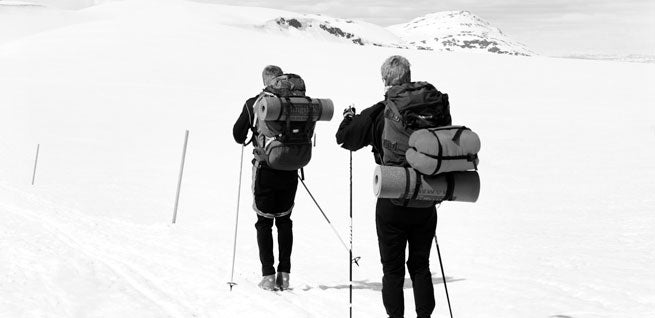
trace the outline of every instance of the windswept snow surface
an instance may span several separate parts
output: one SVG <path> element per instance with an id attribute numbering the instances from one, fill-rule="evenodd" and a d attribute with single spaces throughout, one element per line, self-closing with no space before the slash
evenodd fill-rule
<path id="1" fill-rule="evenodd" d="M 310 96 L 332 98 L 338 109 L 354 102 L 360 111 L 384 96 L 378 68 L 386 57 L 400 53 L 411 60 L 414 80 L 428 80 L 450 95 L 454 123 L 472 127 L 483 139 L 480 170 L 483 188 L 477 204 L 444 203 L 439 210 L 438 236 L 455 317 L 655 317 L 655 196 L 655 65 L 546 58 L 415 51 L 333 44 L 262 32 L 254 28 L 234 27 L 239 22 L 278 16 L 275 11 L 183 1 L 126 0 L 108 3 L 75 12 L 92 20 L 30 35 L 0 45 L 0 317 L 348 317 L 348 254 L 302 187 L 298 189 L 294 218 L 292 292 L 263 292 L 256 287 L 260 274 L 250 193 L 250 147 L 245 150 L 233 291 L 229 292 L 241 147 L 232 141 L 231 130 L 245 100 L 261 88 L 260 71 L 271 63 L 304 76 Z M 353 153 L 353 251 L 363 258 L 354 270 L 353 312 L 355 317 L 385 317 L 381 297 L 381 273 L 374 222 L 373 161 L 368 149 Z M 333 143 L 339 117 L 317 126 L 318 141 L 313 160 L 305 170 L 306 182 L 341 237 L 348 241 L 348 153 Z M 191 130 L 177 222 L 170 224 L 185 128 Z M 431 258 L 437 305 L 434 318 L 449 315 L 435 250 Z M 411 283 L 407 277 L 405 296 L 407 317 L 414 316 Z M 35 185 L 30 185 L 37 143 L 41 146 Z"/>
<path id="2" fill-rule="evenodd" d="M 86 15 L 48 7 L 24 1 L 4 1 L 0 0 L 0 46 L 4 43 L 19 39 L 31 35 L 50 30 L 67 26 L 72 24 L 83 23 L 90 18 Z"/>

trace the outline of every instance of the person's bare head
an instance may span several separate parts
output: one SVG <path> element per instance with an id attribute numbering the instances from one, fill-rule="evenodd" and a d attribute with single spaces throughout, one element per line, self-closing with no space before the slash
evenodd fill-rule
<path id="1" fill-rule="evenodd" d="M 281 68 L 275 65 L 267 65 L 262 72 L 262 77 L 264 86 L 268 86 L 270 84 L 271 80 L 278 76 L 283 75 L 283 72 Z"/>
<path id="2" fill-rule="evenodd" d="M 381 67 L 381 75 L 385 86 L 401 85 L 402 84 L 411 82 L 411 76 L 410 65 L 409 61 L 405 58 L 399 55 L 395 55 L 388 58 L 384 62 Z"/>

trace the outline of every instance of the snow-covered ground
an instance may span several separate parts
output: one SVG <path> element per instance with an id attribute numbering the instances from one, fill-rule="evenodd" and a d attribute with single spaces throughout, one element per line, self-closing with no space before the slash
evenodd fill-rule
<path id="1" fill-rule="evenodd" d="M 338 109 L 354 102 L 359 110 L 383 98 L 378 66 L 391 54 L 402 54 L 412 62 L 414 80 L 428 80 L 450 95 L 454 123 L 471 127 L 482 137 L 481 165 L 482 191 L 477 204 L 444 203 L 439 210 L 438 236 L 455 317 L 655 317 L 655 220 L 655 65 L 581 60 L 401 50 L 330 43 L 266 33 L 250 26 L 276 17 L 275 11 L 177 0 L 128 0 L 107 3 L 71 13 L 70 19 L 49 27 L 33 19 L 34 31 L 0 43 L 0 281 L 0 317 L 346 317 L 348 313 L 348 255 L 303 188 L 299 188 L 293 217 L 295 240 L 292 262 L 292 292 L 268 293 L 256 288 L 260 275 L 250 194 L 250 148 L 246 149 L 234 280 L 239 284 L 229 291 L 241 146 L 233 142 L 230 130 L 245 100 L 261 88 L 260 70 L 269 63 L 304 76 L 310 96 L 332 98 Z M 363 257 L 354 271 L 354 317 L 383 317 L 381 274 L 374 223 L 373 160 L 368 149 L 354 153 L 353 254 Z M 309 187 L 342 237 L 348 239 L 348 154 L 333 142 L 339 119 L 317 125 L 318 140 L 313 160 L 305 170 Z M 190 136 L 177 225 L 170 224 L 185 128 Z M 449 315 L 435 251 L 432 266 L 437 301 L 436 318 Z M 414 316 L 410 278 L 405 289 L 407 317 Z M 30 185 L 37 143 L 41 149 L 35 185 Z"/>

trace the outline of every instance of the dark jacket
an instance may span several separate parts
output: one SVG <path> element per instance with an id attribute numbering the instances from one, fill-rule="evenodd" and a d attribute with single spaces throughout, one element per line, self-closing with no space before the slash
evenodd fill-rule
<path id="1" fill-rule="evenodd" d="M 239 117 L 235 123 L 233 127 L 233 135 L 234 139 L 237 143 L 244 144 L 246 141 L 247 136 L 250 129 L 253 125 L 253 113 L 254 115 L 253 107 L 258 95 L 247 100 L 244 105 L 241 113 Z"/>
<path id="2" fill-rule="evenodd" d="M 384 126 L 384 112 L 385 106 L 382 101 L 370 107 L 365 109 L 361 113 L 350 118 L 344 118 L 340 125 L 336 135 L 337 142 L 342 147 L 349 150 L 354 151 L 358 150 L 369 145 L 373 147 L 374 158 L 376 163 L 381 165 L 382 147 L 382 134 Z"/>

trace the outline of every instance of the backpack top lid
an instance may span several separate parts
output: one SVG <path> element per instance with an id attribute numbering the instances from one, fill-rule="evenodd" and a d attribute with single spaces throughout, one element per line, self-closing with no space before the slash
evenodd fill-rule
<path id="1" fill-rule="evenodd" d="M 412 82 L 399 85 L 391 86 L 385 94 L 385 99 L 393 102 L 398 106 L 399 111 L 410 106 L 421 105 L 433 103 L 440 103 L 443 94 L 439 91 L 431 84 L 427 82 Z"/>
<path id="2" fill-rule="evenodd" d="M 300 96 L 305 96 L 305 84 L 302 78 L 298 75 L 289 73 L 290 74 L 284 74 L 274 78 L 268 86 L 264 88 L 265 92 L 271 93 L 279 97 Z"/>
<path id="3" fill-rule="evenodd" d="M 413 130 L 423 128 L 450 125 L 451 121 L 449 108 L 448 95 L 440 92 L 431 84 L 427 82 L 412 82 L 390 87 L 385 94 L 385 99 L 387 103 L 388 112 L 385 116 L 395 121 L 401 121 L 404 127 Z"/>
<path id="4" fill-rule="evenodd" d="M 424 90 L 437 91 L 435 87 L 431 84 L 427 82 L 423 81 L 419 81 L 417 82 L 411 82 L 398 85 L 394 85 L 390 87 L 385 94 L 385 97 L 389 99 L 398 98 L 403 96 L 409 94 L 409 92 L 424 89 Z"/>

